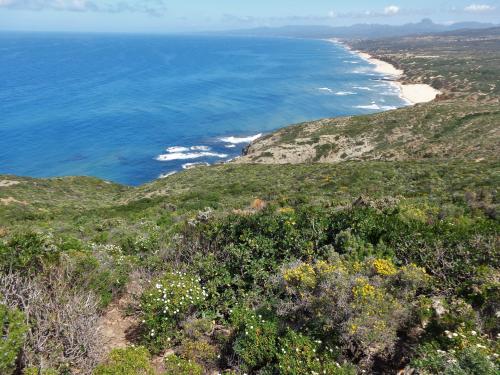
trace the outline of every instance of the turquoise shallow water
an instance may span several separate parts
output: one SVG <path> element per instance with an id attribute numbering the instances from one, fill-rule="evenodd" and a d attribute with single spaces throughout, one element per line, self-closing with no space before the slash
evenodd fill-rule
<path id="1" fill-rule="evenodd" d="M 0 33 L 0 173 L 34 176 L 90 175 L 133 185 L 141 184 L 195 163 L 215 163 L 236 157 L 247 142 L 255 136 L 289 124 L 326 117 L 368 113 L 399 107 L 405 104 L 394 87 L 382 79 L 367 62 L 336 44 L 319 40 L 183 36 L 108 35 L 86 34 L 16 34 Z"/>

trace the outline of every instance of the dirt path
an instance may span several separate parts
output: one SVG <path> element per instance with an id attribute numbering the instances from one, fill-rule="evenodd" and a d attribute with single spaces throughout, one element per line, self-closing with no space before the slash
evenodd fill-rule
<path id="1" fill-rule="evenodd" d="M 117 300 L 110 304 L 106 311 L 98 323 L 98 328 L 101 334 L 103 343 L 102 350 L 102 357 L 104 360 L 113 349 L 124 348 L 133 345 L 137 345 L 138 331 L 140 324 L 139 319 L 135 316 L 127 314 L 131 306 L 135 305 L 139 299 L 145 283 L 138 275 L 133 274 L 124 294 Z M 168 350 L 152 358 L 151 363 L 157 374 L 163 374 L 165 370 L 163 363 L 165 357 L 174 353 L 172 350 Z"/>
<path id="2" fill-rule="evenodd" d="M 124 315 L 125 304 L 123 298 L 110 306 L 107 312 L 102 316 L 98 325 L 99 330 L 103 338 L 103 357 L 107 356 L 111 350 L 118 348 L 124 348 L 131 345 L 130 337 L 135 329 L 138 325 L 138 321 L 133 317 Z"/>
<path id="3" fill-rule="evenodd" d="M 98 328 L 101 333 L 103 341 L 103 359 L 107 356 L 111 350 L 119 348 L 124 348 L 133 344 L 137 334 L 137 330 L 140 324 L 138 318 L 126 313 L 130 306 L 139 299 L 142 283 L 139 277 L 132 275 L 131 281 L 127 286 L 125 293 L 117 300 L 110 304 L 106 311 L 98 323 Z"/>

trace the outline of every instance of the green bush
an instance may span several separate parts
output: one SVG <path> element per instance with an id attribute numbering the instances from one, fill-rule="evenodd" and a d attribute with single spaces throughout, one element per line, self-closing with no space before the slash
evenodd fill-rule
<path id="1" fill-rule="evenodd" d="M 0 242 L 0 271 L 18 271 L 26 274 L 41 271 L 44 265 L 48 263 L 58 262 L 61 251 L 51 234 L 39 234 L 32 231 L 27 233 L 17 234 L 6 243 Z"/>
<path id="2" fill-rule="evenodd" d="M 155 372 L 150 363 L 150 356 L 148 350 L 142 347 L 131 347 L 133 348 L 115 349 L 110 353 L 108 358 L 105 363 L 99 365 L 93 372 L 94 375 L 155 375 Z"/>
<path id="3" fill-rule="evenodd" d="M 166 357 L 164 361 L 165 367 L 165 375 L 203 375 L 203 368 L 198 364 L 190 360 L 183 359 L 174 354 Z"/>
<path id="4" fill-rule="evenodd" d="M 234 310 L 231 316 L 231 324 L 236 328 L 235 339 L 233 345 L 233 349 L 236 354 L 241 359 L 246 370 L 255 370 L 273 362 L 277 354 L 278 327 L 277 322 L 273 317 L 264 317 L 260 314 L 244 308 L 239 308 Z"/>
<path id="5" fill-rule="evenodd" d="M 251 215 L 234 215 L 199 223 L 194 228 L 190 224 L 185 228 L 183 239 L 179 246 L 178 254 L 182 254 L 183 260 L 189 262 L 197 274 L 201 276 L 204 284 L 210 292 L 206 307 L 225 315 L 230 308 L 245 300 L 249 301 L 272 300 L 273 294 L 269 287 L 269 280 L 279 269 L 283 262 L 303 257 L 308 258 L 315 254 L 315 242 L 320 243 L 326 238 L 326 217 L 316 212 L 303 211 L 297 212 L 290 208 L 283 208 L 276 211 L 276 207 L 269 207 L 265 210 Z M 192 249 L 189 253 L 185 252 L 186 247 Z M 193 248 L 193 244 L 199 244 L 199 248 Z"/>
<path id="6" fill-rule="evenodd" d="M 341 365 L 335 361 L 333 354 L 334 350 L 330 351 L 328 347 L 324 348 L 327 350 L 321 350 L 321 340 L 314 341 L 310 338 L 294 331 L 290 330 L 279 340 L 280 347 L 277 356 L 279 373 L 285 375 L 318 374 L 345 375 L 356 375 L 356 368 L 348 364 Z"/>
<path id="7" fill-rule="evenodd" d="M 151 287 L 143 293 L 141 306 L 143 315 L 143 320 L 146 328 L 145 339 L 152 349 L 159 350 L 178 336 L 178 332 L 179 324 L 189 315 L 195 312 L 198 307 L 202 304 L 207 294 L 204 288 L 200 284 L 200 278 L 183 272 L 167 272 L 164 276 L 154 281 Z"/>
<path id="8" fill-rule="evenodd" d="M 499 373 L 500 369 L 498 355 L 494 356 L 488 353 L 481 347 L 473 347 L 469 346 L 462 348 L 442 350 L 437 343 L 429 343 L 420 347 L 415 358 L 411 362 L 411 367 L 415 368 L 419 374 L 426 375 L 440 374 L 449 375 L 495 375 Z"/>
<path id="9" fill-rule="evenodd" d="M 218 356 L 217 352 L 217 348 L 204 340 L 183 340 L 179 348 L 179 354 L 182 358 L 199 364 L 205 367 L 214 366 Z"/>
<path id="10" fill-rule="evenodd" d="M 14 373 L 16 366 L 16 361 L 23 345 L 28 327 L 25 323 L 24 318 L 25 320 L 24 314 L 15 309 L 9 309 L 7 306 L 0 304 L 0 373 L 7 375 Z"/>
<path id="11" fill-rule="evenodd" d="M 94 245 L 90 251 L 75 251 L 68 253 L 67 262 L 70 266 L 70 275 L 71 283 L 86 291 L 93 291 L 100 299 L 101 308 L 107 306 L 124 288 L 128 280 L 133 260 L 131 257 L 124 256 L 119 247 L 112 245 Z"/>

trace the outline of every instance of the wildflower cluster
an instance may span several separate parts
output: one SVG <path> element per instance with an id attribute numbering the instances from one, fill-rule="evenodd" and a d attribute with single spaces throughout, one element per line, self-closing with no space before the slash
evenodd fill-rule
<path id="1" fill-rule="evenodd" d="M 376 273 L 383 276 L 391 276 L 397 273 L 397 269 L 391 261 L 383 259 L 375 259 L 373 262 L 373 267 Z"/>
<path id="2" fill-rule="evenodd" d="M 163 345 L 171 341 L 175 334 L 174 330 L 182 320 L 184 318 L 191 313 L 204 301 L 207 296 L 207 292 L 200 284 L 200 278 L 188 274 L 183 272 L 168 272 L 161 278 L 153 282 L 152 287 L 143 294 L 142 303 L 142 309 L 144 317 L 143 322 L 148 329 L 147 333 L 148 341 Z"/>
<path id="3" fill-rule="evenodd" d="M 356 374 L 354 367 L 350 366 L 342 365 L 336 361 L 336 350 L 328 346 L 324 346 L 321 340 L 312 340 L 311 338 L 291 330 L 289 330 L 284 337 L 279 340 L 280 346 L 278 353 L 278 363 L 279 373 L 286 375 L 313 374 L 319 375 L 322 374 L 336 375 L 345 374 Z"/>
<path id="4" fill-rule="evenodd" d="M 326 278 L 334 272 L 344 272 L 345 270 L 343 264 L 339 263 L 336 264 L 330 263 L 321 260 L 312 264 L 299 262 L 286 267 L 283 269 L 282 274 L 283 279 L 286 285 L 291 288 L 308 289 L 313 289 Z"/>
<path id="5" fill-rule="evenodd" d="M 477 330 L 466 329 L 465 325 L 461 325 L 457 330 L 451 331 L 445 330 L 442 340 L 426 343 L 419 348 L 417 356 L 413 360 L 411 365 L 422 373 L 449 373 L 484 374 L 498 374 L 500 371 L 499 346 L 498 341 L 499 337 L 495 340 L 490 339 L 487 335 L 481 334 Z"/>
<path id="6" fill-rule="evenodd" d="M 370 284 L 368 280 L 364 278 L 356 278 L 355 285 L 352 290 L 355 300 L 368 300 L 374 298 L 379 295 L 378 291 L 374 286 Z"/>
<path id="7" fill-rule="evenodd" d="M 286 282 L 293 285 L 300 285 L 304 286 L 308 288 L 314 288 L 316 285 L 316 277 L 314 269 L 312 265 L 306 263 L 302 263 L 296 266 L 283 270 L 283 277 Z"/>
<path id="8" fill-rule="evenodd" d="M 121 247 L 117 245 L 113 244 L 98 244 L 91 242 L 89 245 L 94 253 L 105 253 L 111 255 L 123 255 L 123 252 Z"/>
<path id="9" fill-rule="evenodd" d="M 467 348 L 473 348 L 485 355 L 489 358 L 496 361 L 499 358 L 500 346 L 498 339 L 500 339 L 500 334 L 497 335 L 497 340 L 491 340 L 488 336 L 473 329 L 470 330 L 465 328 L 465 324 L 462 324 L 456 331 L 449 331 L 447 330 L 443 333 L 448 340 L 448 352 L 454 354 L 458 351 Z"/>
<path id="10" fill-rule="evenodd" d="M 293 263 L 283 269 L 280 282 L 284 293 L 289 297 L 278 306 L 279 315 L 290 318 L 297 325 L 297 317 L 309 316 L 314 317 L 314 322 L 304 319 L 301 324 L 310 328 L 318 338 L 339 337 L 341 344 L 347 347 L 355 347 L 362 351 L 385 354 L 391 351 L 397 339 L 397 332 L 409 319 L 416 308 L 415 297 L 426 279 L 424 271 L 414 267 L 398 268 L 391 261 L 369 258 L 363 261 L 343 257 L 337 254 L 332 254 L 329 261 L 317 261 L 313 263 Z M 405 292 L 396 294 L 396 285 Z"/>

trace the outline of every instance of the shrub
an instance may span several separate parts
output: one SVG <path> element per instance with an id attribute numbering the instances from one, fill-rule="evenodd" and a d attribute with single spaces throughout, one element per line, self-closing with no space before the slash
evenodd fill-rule
<path id="1" fill-rule="evenodd" d="M 318 261 L 314 263 L 295 262 L 283 268 L 279 284 L 285 296 L 278 306 L 278 313 L 297 326 L 312 332 L 326 340 L 336 340 L 353 353 L 355 358 L 367 364 L 376 356 L 389 356 L 398 338 L 398 331 L 404 327 L 420 306 L 416 297 L 420 289 L 427 284 L 429 278 L 422 269 L 412 266 L 398 268 L 391 262 L 381 259 L 368 259 L 363 262 L 343 260 L 332 253 L 330 261 Z"/>
<path id="2" fill-rule="evenodd" d="M 226 264 L 221 262 L 212 254 L 202 254 L 194 255 L 192 267 L 200 276 L 203 281 L 208 297 L 204 304 L 204 309 L 225 314 L 235 305 L 242 296 L 241 283 L 229 270 Z"/>
<path id="3" fill-rule="evenodd" d="M 174 354 L 166 357 L 164 361 L 165 369 L 165 375 L 203 375 L 203 368 L 198 364 L 190 360 L 183 359 Z"/>
<path id="4" fill-rule="evenodd" d="M 128 280 L 131 271 L 132 257 L 124 256 L 120 247 L 113 245 L 98 245 L 92 244 L 91 251 L 86 251 L 70 252 L 66 258 L 66 265 L 71 278 L 70 283 L 77 286 L 83 290 L 94 292 L 100 299 L 101 308 L 107 306 L 115 296 L 122 292 Z"/>
<path id="5" fill-rule="evenodd" d="M 341 365 L 336 361 L 332 353 L 327 347 L 325 351 L 320 351 L 321 341 L 314 341 L 310 338 L 289 329 L 285 336 L 279 339 L 280 347 L 277 356 L 279 373 L 285 375 L 318 374 L 345 375 L 355 375 L 356 371 L 355 367 L 347 364 Z"/>
<path id="6" fill-rule="evenodd" d="M 129 255 L 141 255 L 150 254 L 159 249 L 160 234 L 158 226 L 148 222 L 143 222 L 145 223 L 141 223 L 141 230 L 139 235 L 133 235 L 127 234 L 120 238 L 119 243 L 122 249 L 124 254 Z"/>
<path id="7" fill-rule="evenodd" d="M 194 312 L 203 302 L 207 294 L 205 290 L 200 284 L 200 279 L 198 277 L 181 272 L 167 272 L 164 276 L 153 282 L 153 286 L 144 292 L 142 298 L 142 310 L 144 322 L 147 329 L 145 340 L 150 344 L 152 349 L 156 350 L 160 349 L 177 336 L 176 331 L 183 319 Z"/>
<path id="8" fill-rule="evenodd" d="M 61 251 L 56 244 L 52 234 L 40 234 L 33 232 L 29 232 L 16 235 L 9 240 L 6 244 L 0 243 L 0 271 L 8 272 L 9 271 L 18 271 L 26 274 L 41 271 L 44 264 L 48 264 L 56 262 L 59 258 Z"/>
<path id="9" fill-rule="evenodd" d="M 436 341 L 424 344 L 418 349 L 416 355 L 412 360 L 410 365 L 417 370 L 419 374 L 440 374 L 453 375 L 457 374 L 472 375 L 494 375 L 499 373 L 500 369 L 498 355 L 494 350 L 499 348 L 492 348 L 486 341 L 483 345 L 476 342 L 479 340 L 473 340 L 476 344 L 467 341 L 469 336 L 459 333 L 457 336 L 460 342 L 449 343 L 443 347 Z"/>
<path id="10" fill-rule="evenodd" d="M 256 312 L 243 308 L 239 308 L 234 310 L 231 316 L 231 322 L 236 330 L 233 345 L 233 350 L 243 363 L 243 366 L 247 371 L 259 369 L 269 363 L 272 363 L 276 357 L 277 352 L 278 326 L 276 320 L 272 318 L 264 317 Z"/>
<path id="11" fill-rule="evenodd" d="M 179 355 L 184 359 L 197 363 L 206 367 L 214 366 L 218 356 L 216 347 L 203 340 L 193 341 L 195 340 L 183 340 L 180 346 L 179 351 Z"/>
<path id="12" fill-rule="evenodd" d="M 182 326 L 183 334 L 187 337 L 193 340 L 199 340 L 205 337 L 211 336 L 213 332 L 215 324 L 215 321 L 205 318 L 190 318 L 183 322 Z"/>
<path id="13" fill-rule="evenodd" d="M 70 367 L 79 368 L 82 372 L 89 371 L 96 363 L 100 355 L 101 347 L 101 337 L 96 328 L 99 316 L 98 311 L 98 302 L 95 296 L 89 292 L 83 292 L 69 284 L 64 270 L 59 268 L 48 268 L 43 275 L 28 278 L 17 274 L 4 275 L 0 274 L 0 297 L 10 306 L 16 306 L 23 311 L 30 325 L 22 353 L 21 361 L 23 365 L 44 368 L 52 368 L 59 371 L 66 370 Z"/>
<path id="14" fill-rule="evenodd" d="M 108 358 L 104 363 L 99 365 L 94 371 L 93 375 L 155 375 L 155 372 L 150 363 L 150 356 L 148 350 L 142 347 L 131 347 L 133 348 L 115 349 L 110 353 Z"/>
<path id="15" fill-rule="evenodd" d="M 326 216 L 311 211 L 296 211 L 289 208 L 276 211 L 276 207 L 269 206 L 264 209 L 250 215 L 244 214 L 234 214 L 218 219 L 214 218 L 206 222 L 197 222 L 192 225 L 187 225 L 178 244 L 178 260 L 190 263 L 197 274 L 201 276 L 204 284 L 211 291 L 207 307 L 218 313 L 226 314 L 229 309 L 244 301 L 251 303 L 274 298 L 269 286 L 269 280 L 279 269 L 283 262 L 303 257 L 308 258 L 315 255 L 316 249 L 326 237 Z"/>
<path id="16" fill-rule="evenodd" d="M 0 373 L 7 375 L 12 374 L 16 368 L 16 361 L 20 351 L 23 346 L 25 339 L 25 335 L 28 329 L 27 325 L 25 323 L 25 315 L 16 309 L 11 309 L 0 303 Z"/>
<path id="17" fill-rule="evenodd" d="M 340 253 L 348 255 L 350 259 L 357 260 L 362 260 L 365 258 L 374 254 L 374 246 L 369 242 L 365 240 L 359 236 L 352 233 L 352 231 L 349 227 L 348 229 L 340 231 L 335 238 L 335 244 L 337 248 Z"/>

